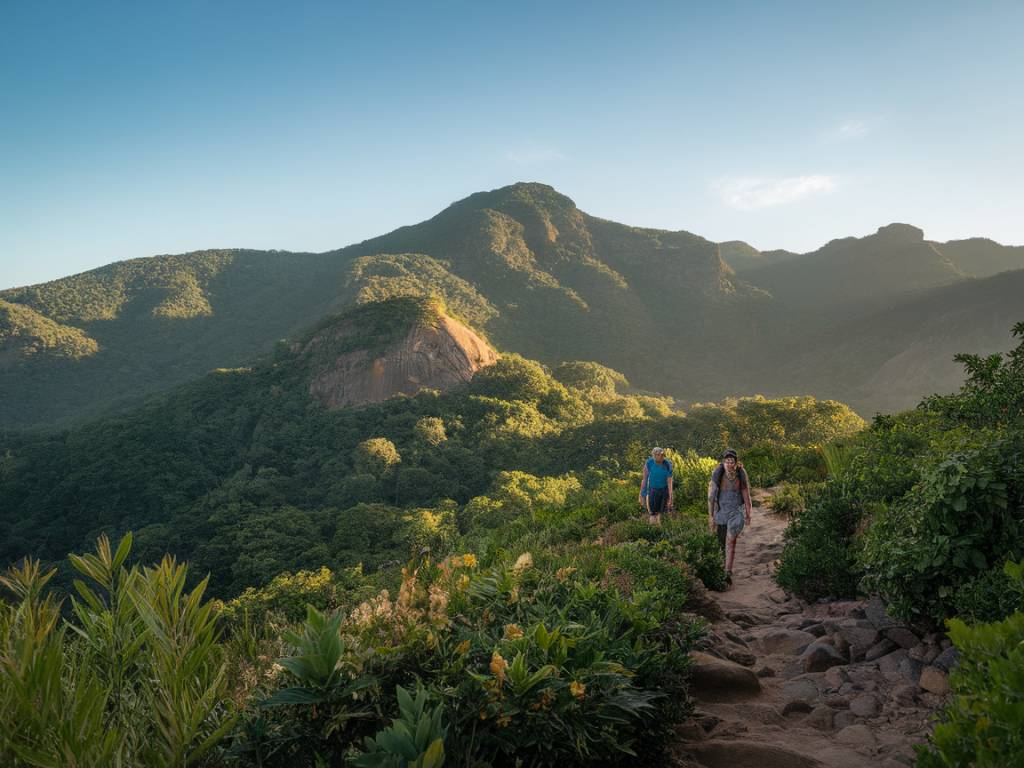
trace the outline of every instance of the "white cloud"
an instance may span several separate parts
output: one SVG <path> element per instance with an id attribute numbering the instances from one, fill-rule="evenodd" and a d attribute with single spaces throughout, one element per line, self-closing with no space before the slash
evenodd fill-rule
<path id="1" fill-rule="evenodd" d="M 859 118 L 846 120 L 820 136 L 823 143 L 837 143 L 859 139 L 874 131 L 881 122 L 881 118 Z"/>
<path id="2" fill-rule="evenodd" d="M 507 151 L 504 156 L 506 160 L 518 165 L 543 165 L 555 161 L 559 161 L 565 159 L 565 155 L 555 149 L 536 146 L 525 147 Z"/>
<path id="3" fill-rule="evenodd" d="M 838 185 L 837 177 L 820 174 L 810 175 L 771 179 L 755 177 L 739 177 L 720 180 L 714 187 L 721 199 L 728 205 L 739 210 L 752 210 L 797 202 L 813 195 L 830 192 Z"/>

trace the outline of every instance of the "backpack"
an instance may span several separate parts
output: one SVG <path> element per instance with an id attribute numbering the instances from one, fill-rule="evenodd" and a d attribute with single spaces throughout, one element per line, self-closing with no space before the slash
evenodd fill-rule
<path id="1" fill-rule="evenodd" d="M 719 463 L 712 475 L 712 481 L 716 483 L 717 488 L 716 503 L 719 501 L 722 488 L 722 482 L 725 472 L 724 463 Z M 737 472 L 739 483 L 739 490 L 741 491 L 745 488 L 749 490 L 749 479 L 745 470 L 741 464 L 737 463 Z"/>

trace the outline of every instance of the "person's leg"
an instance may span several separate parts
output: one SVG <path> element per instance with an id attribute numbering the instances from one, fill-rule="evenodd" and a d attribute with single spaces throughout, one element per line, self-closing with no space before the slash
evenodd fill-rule
<path id="1" fill-rule="evenodd" d="M 726 549 L 727 525 L 722 524 L 716 525 L 716 529 L 719 545 L 724 556 Z"/>
<path id="2" fill-rule="evenodd" d="M 667 490 L 658 489 L 650 492 L 648 497 L 649 501 L 649 523 L 660 525 L 661 515 L 667 500 Z"/>
<path id="3" fill-rule="evenodd" d="M 725 569 L 727 573 L 731 575 L 734 560 L 737 537 L 730 532 L 727 536 L 726 545 Z"/>

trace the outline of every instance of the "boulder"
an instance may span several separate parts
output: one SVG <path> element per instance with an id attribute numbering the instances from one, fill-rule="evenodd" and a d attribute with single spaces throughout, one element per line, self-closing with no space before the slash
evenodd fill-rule
<path id="1" fill-rule="evenodd" d="M 760 681 L 752 671 L 734 662 L 716 658 L 708 654 L 700 652 L 692 652 L 691 657 L 693 662 L 690 672 L 691 689 L 695 698 L 704 701 L 725 701 L 757 695 L 761 690 Z"/>
<path id="2" fill-rule="evenodd" d="M 924 667 L 922 663 L 908 657 L 900 661 L 899 666 L 900 672 L 905 680 L 912 683 L 918 684 Z"/>
<path id="3" fill-rule="evenodd" d="M 899 621 L 891 617 L 887 612 L 884 602 L 877 596 L 872 596 L 864 606 L 864 612 L 868 621 L 879 631 L 900 625 Z"/>
<path id="4" fill-rule="evenodd" d="M 848 645 L 851 660 L 855 662 L 864 659 L 868 651 L 875 646 L 879 639 L 879 633 L 873 627 L 851 626 L 845 626 L 839 628 L 839 633 Z"/>
<path id="5" fill-rule="evenodd" d="M 900 663 L 908 658 L 906 650 L 899 649 L 877 659 L 878 668 L 882 675 L 891 682 L 905 682 L 904 678 L 900 668 Z"/>
<path id="6" fill-rule="evenodd" d="M 920 640 L 915 633 L 903 626 L 889 627 L 884 631 L 884 635 L 901 647 L 908 650 L 919 644 Z"/>
<path id="7" fill-rule="evenodd" d="M 844 667 L 839 666 L 835 666 L 826 670 L 824 677 L 827 684 L 834 689 L 839 689 L 845 683 L 849 682 L 849 677 Z"/>
<path id="8" fill-rule="evenodd" d="M 949 672 L 957 665 L 958 653 L 956 647 L 951 645 L 946 648 L 933 660 L 932 664 L 936 667 L 945 672 Z"/>
<path id="9" fill-rule="evenodd" d="M 761 639 L 761 646 L 767 654 L 778 654 L 795 655 L 800 653 L 816 640 L 815 636 L 802 630 L 794 630 L 780 629 L 767 632 Z"/>
<path id="10" fill-rule="evenodd" d="M 880 710 L 879 703 L 875 696 L 868 694 L 863 694 L 852 699 L 849 708 L 851 712 L 860 717 L 869 718 L 877 716 Z"/>
<path id="11" fill-rule="evenodd" d="M 801 661 L 805 672 L 819 672 L 824 671 L 831 667 L 847 664 L 847 658 L 834 647 L 825 641 L 819 640 L 808 646 L 801 656 Z"/>
<path id="12" fill-rule="evenodd" d="M 726 658 L 743 666 L 750 667 L 756 663 L 757 659 L 754 654 L 751 653 L 744 648 L 733 645 L 728 645 L 722 649 L 722 653 Z"/>
<path id="13" fill-rule="evenodd" d="M 887 638 L 883 638 L 865 652 L 864 661 L 874 661 L 882 656 L 890 653 L 898 648 L 897 644 Z"/>
<path id="14" fill-rule="evenodd" d="M 935 666 L 926 666 L 921 672 L 919 680 L 919 686 L 925 690 L 940 696 L 947 694 L 949 690 L 949 686 L 947 674 L 943 671 Z"/>
<path id="15" fill-rule="evenodd" d="M 806 678 L 801 678 L 786 682 L 783 686 L 782 691 L 783 698 L 787 703 L 793 701 L 816 702 L 820 693 L 814 681 Z"/>

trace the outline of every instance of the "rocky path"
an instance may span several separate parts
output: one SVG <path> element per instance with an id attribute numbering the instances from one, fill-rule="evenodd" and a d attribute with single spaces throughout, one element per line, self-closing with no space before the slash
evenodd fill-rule
<path id="1" fill-rule="evenodd" d="M 754 523 L 739 540 L 732 588 L 723 593 L 709 593 L 705 612 L 713 625 L 702 651 L 694 654 L 693 692 L 698 705 L 693 719 L 681 726 L 680 765 L 707 768 L 863 768 L 900 768 L 914 763 L 913 744 L 923 742 L 931 729 L 931 717 L 946 691 L 946 673 L 954 662 L 955 651 L 937 636 L 921 636 L 888 616 L 880 601 L 845 601 L 809 605 L 787 596 L 771 579 L 772 568 L 781 551 L 786 520 L 771 513 L 763 504 L 770 492 L 755 492 Z"/>

